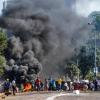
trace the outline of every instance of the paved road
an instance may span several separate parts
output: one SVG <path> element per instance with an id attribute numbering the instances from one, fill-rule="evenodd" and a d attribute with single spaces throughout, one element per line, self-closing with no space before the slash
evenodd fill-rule
<path id="1" fill-rule="evenodd" d="M 48 97 L 53 97 L 51 96 L 55 95 L 59 93 L 52 93 L 48 92 L 50 93 L 47 92 L 43 93 L 45 92 L 41 93 L 43 92 L 38 93 L 40 92 L 36 92 L 34 93 L 30 93 L 18 94 L 15 96 L 9 96 L 4 99 L 7 100 L 47 100 Z M 1 99 L 0 98 L 0 100 L 1 100 Z"/>
<path id="2" fill-rule="evenodd" d="M 59 97 L 58 97 L 54 100 L 100 100 L 100 93 L 96 93 L 86 94 L 86 93 L 82 95 L 70 95 Z"/>
<path id="3" fill-rule="evenodd" d="M 79 95 L 75 95 L 68 93 L 70 94 L 65 94 L 64 92 L 64 96 L 63 93 L 29 93 L 27 94 L 23 94 L 15 96 L 10 96 L 5 98 L 5 100 L 100 100 L 100 93 L 90 93 L 92 94 L 87 93 Z M 63 96 L 59 96 L 62 95 L 63 95 Z"/>

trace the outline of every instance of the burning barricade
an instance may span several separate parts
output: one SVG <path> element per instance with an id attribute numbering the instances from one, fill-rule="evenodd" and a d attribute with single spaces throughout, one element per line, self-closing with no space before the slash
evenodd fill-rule
<path id="1" fill-rule="evenodd" d="M 23 92 L 31 91 L 32 89 L 32 84 L 30 83 L 24 83 L 24 87 Z"/>

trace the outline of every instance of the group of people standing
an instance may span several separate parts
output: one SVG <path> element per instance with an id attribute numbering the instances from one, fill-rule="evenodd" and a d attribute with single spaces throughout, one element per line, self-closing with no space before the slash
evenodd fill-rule
<path id="1" fill-rule="evenodd" d="M 66 81 L 65 81 L 60 78 L 56 80 L 51 78 L 49 79 L 45 79 L 43 83 L 41 80 L 42 79 L 37 78 L 35 81 L 34 87 L 37 91 L 41 90 L 48 91 L 54 91 L 58 90 L 56 91 L 65 90 L 69 90 L 69 87 Z"/>
<path id="2" fill-rule="evenodd" d="M 20 90 L 18 87 L 19 85 L 23 85 L 23 90 L 22 88 L 21 92 L 24 91 L 31 91 L 29 90 L 38 91 L 55 91 L 66 90 L 64 91 L 69 90 L 69 88 L 68 83 L 60 78 L 56 80 L 51 78 L 47 79 L 44 79 L 44 81 L 42 80 L 38 77 L 33 81 L 35 82 L 26 82 L 22 84 L 16 84 L 16 82 L 14 79 L 11 83 L 11 80 L 10 82 L 8 78 L 4 83 L 4 91 L 6 95 L 9 95 L 8 93 L 10 92 L 8 91 L 12 91 L 12 92 L 14 96 L 16 92 Z"/>
<path id="3" fill-rule="evenodd" d="M 74 82 L 70 82 L 64 81 L 64 80 L 60 78 L 56 80 L 51 78 L 49 79 L 45 79 L 44 84 L 38 77 L 35 81 L 35 85 L 34 86 L 38 92 L 39 90 L 54 91 L 61 91 L 59 90 L 67 91 L 71 91 L 72 89 L 72 91 L 77 89 L 80 90 L 85 91 L 83 90 L 88 91 L 86 90 L 96 91 L 100 90 L 100 85 L 98 81 L 97 80 L 93 80 L 93 81 L 88 83 L 86 82 L 80 83 L 82 82 L 76 82 L 78 81 Z"/>
<path id="4" fill-rule="evenodd" d="M 56 80 L 52 78 L 46 79 L 44 81 L 42 80 L 38 77 L 34 80 L 34 82 L 23 83 L 23 86 L 24 87 L 22 91 L 24 90 L 27 91 L 33 90 L 34 91 L 65 91 L 74 90 L 78 90 L 76 89 L 80 90 L 84 88 L 87 90 L 87 89 L 92 90 L 93 90 L 97 91 L 98 89 L 98 84 L 96 80 L 92 82 L 91 82 L 88 84 L 84 83 L 86 84 L 79 83 L 75 83 L 69 82 L 69 83 L 66 81 L 60 78 L 56 79 Z M 22 84 L 16 84 L 16 81 L 14 80 L 11 82 L 8 78 L 4 83 L 4 91 L 6 95 L 10 95 L 8 94 L 10 89 L 11 92 L 12 90 L 12 94 L 15 95 L 17 91 L 18 92 L 19 90 L 18 85 L 22 85 Z M 29 87 L 27 88 L 25 90 L 25 87 Z"/>
<path id="5" fill-rule="evenodd" d="M 97 80 L 93 80 L 93 81 L 89 83 L 89 89 L 93 91 L 97 91 L 100 90 L 100 85 L 98 81 Z"/>

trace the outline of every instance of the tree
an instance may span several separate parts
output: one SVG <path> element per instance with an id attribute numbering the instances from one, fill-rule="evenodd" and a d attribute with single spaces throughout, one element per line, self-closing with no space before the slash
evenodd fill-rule
<path id="1" fill-rule="evenodd" d="M 3 67 L 6 62 L 4 55 L 4 50 L 6 49 L 7 45 L 7 36 L 5 32 L 4 33 L 2 29 L 0 29 L 0 75 L 2 75 L 4 71 L 4 68 Z"/>
<path id="2" fill-rule="evenodd" d="M 91 24 L 92 24 L 93 28 L 92 30 L 94 31 L 91 34 L 95 34 L 92 36 L 91 43 L 90 42 L 91 46 L 94 46 L 95 44 L 93 44 L 96 38 L 96 67 L 98 67 L 100 69 L 100 11 L 96 11 L 91 13 L 89 16 L 90 19 L 91 19 Z M 91 47 L 90 49 L 92 49 Z M 96 35 L 94 36 L 94 35 Z M 96 36 L 96 37 L 95 36 Z M 95 38 L 94 38 L 95 37 Z"/>
<path id="3" fill-rule="evenodd" d="M 90 70 L 86 76 L 86 80 L 87 79 L 91 81 L 94 79 L 94 74 L 92 70 Z"/>
<path id="4" fill-rule="evenodd" d="M 7 36 L 5 32 L 4 33 L 2 29 L 0 29 L 0 54 L 2 55 L 4 50 L 7 46 Z"/>
<path id="5" fill-rule="evenodd" d="M 96 12 L 92 12 L 89 16 L 89 17 L 91 20 L 92 25 L 94 25 L 95 30 L 99 32 L 100 32 L 100 11 L 94 11 Z"/>
<path id="6" fill-rule="evenodd" d="M 79 68 L 81 72 L 82 79 L 85 79 L 87 75 L 90 71 L 91 70 L 93 69 L 94 63 L 94 53 L 88 53 L 86 47 L 87 46 L 82 46 L 82 49 L 81 47 L 80 52 L 78 56 L 79 62 Z"/>
<path id="7" fill-rule="evenodd" d="M 96 51 L 96 56 L 97 54 L 96 58 L 96 61 L 97 67 L 100 67 L 100 49 L 97 48 Z"/>
<path id="8" fill-rule="evenodd" d="M 76 79 L 74 78 L 78 78 L 78 75 L 80 71 L 79 70 L 78 66 L 74 64 L 70 63 L 68 63 L 65 68 L 65 74 L 73 81 Z"/>
<path id="9" fill-rule="evenodd" d="M 4 57 L 0 55 L 0 77 L 4 72 L 4 64 L 6 64 L 6 62 L 5 57 Z"/>

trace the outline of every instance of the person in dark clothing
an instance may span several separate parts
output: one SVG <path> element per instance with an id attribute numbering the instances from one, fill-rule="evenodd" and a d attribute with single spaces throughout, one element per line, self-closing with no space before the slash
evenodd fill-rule
<path id="1" fill-rule="evenodd" d="M 99 90 L 98 89 L 98 84 L 97 80 L 94 80 L 95 91 Z"/>
<path id="2" fill-rule="evenodd" d="M 10 94 L 9 90 L 10 91 L 11 84 L 9 80 L 10 79 L 7 79 L 4 84 L 4 91 L 6 96 L 7 94 L 7 96 Z"/>
<path id="3" fill-rule="evenodd" d="M 61 88 L 62 90 L 66 90 L 65 87 L 65 81 L 62 81 Z"/>

